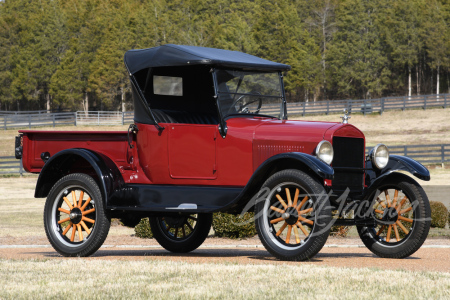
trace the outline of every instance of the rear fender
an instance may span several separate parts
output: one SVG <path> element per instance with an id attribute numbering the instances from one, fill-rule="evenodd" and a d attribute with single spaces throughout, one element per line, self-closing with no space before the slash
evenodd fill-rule
<path id="1" fill-rule="evenodd" d="M 123 179 L 116 165 L 108 157 L 90 150 L 84 149 L 77 148 L 73 149 L 69 149 L 58 152 L 47 161 L 41 171 L 38 179 L 35 191 L 35 198 L 41 198 L 46 197 L 55 183 L 64 176 L 73 172 L 76 163 L 83 159 L 90 167 L 95 176 L 93 176 L 100 188 L 104 201 L 106 201 L 113 192 L 116 189 L 120 188 L 124 183 Z"/>

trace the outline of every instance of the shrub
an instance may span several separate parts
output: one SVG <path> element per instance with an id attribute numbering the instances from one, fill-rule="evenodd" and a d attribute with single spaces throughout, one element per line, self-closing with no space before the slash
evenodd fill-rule
<path id="1" fill-rule="evenodd" d="M 135 227 L 135 235 L 140 238 L 149 238 L 149 239 L 153 238 L 153 235 L 150 227 L 149 220 L 148 218 L 143 218 Z"/>
<path id="2" fill-rule="evenodd" d="M 215 232 L 215 236 L 221 237 L 238 238 L 252 237 L 256 235 L 256 231 L 253 219 L 254 217 L 254 213 L 245 213 L 243 216 L 224 213 L 214 213 L 213 219 L 213 223 L 212 225 Z"/>
<path id="3" fill-rule="evenodd" d="M 431 227 L 444 228 L 447 222 L 448 218 L 448 211 L 444 204 L 442 202 L 434 201 L 430 201 L 431 211 Z"/>

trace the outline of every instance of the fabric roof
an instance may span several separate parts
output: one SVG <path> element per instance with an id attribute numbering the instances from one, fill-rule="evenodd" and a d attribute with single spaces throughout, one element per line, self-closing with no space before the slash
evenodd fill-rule
<path id="1" fill-rule="evenodd" d="M 203 47 L 168 44 L 160 46 L 146 49 L 129 50 L 125 53 L 124 60 L 129 72 L 133 74 L 143 69 L 154 67 L 179 66 L 197 65 L 200 64 L 221 67 L 227 67 L 248 70 L 275 71 L 284 71 L 292 69 L 289 65 L 274 62 L 241 52 Z"/>

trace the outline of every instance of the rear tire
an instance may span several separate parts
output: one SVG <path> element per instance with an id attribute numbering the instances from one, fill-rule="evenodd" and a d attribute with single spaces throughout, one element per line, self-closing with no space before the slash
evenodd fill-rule
<path id="1" fill-rule="evenodd" d="M 185 253 L 190 252 L 198 248 L 208 236 L 212 223 L 212 214 L 208 213 L 203 213 L 201 214 L 195 214 L 173 215 L 161 217 L 149 217 L 150 226 L 154 237 L 162 247 L 169 251 L 176 253 Z"/>
<path id="2" fill-rule="evenodd" d="M 110 226 L 110 219 L 106 214 L 102 197 L 99 187 L 92 177 L 81 173 L 74 173 L 66 176 L 62 178 L 54 185 L 49 194 L 46 201 L 44 211 L 44 224 L 47 237 L 54 249 L 59 253 L 64 256 L 72 257 L 77 256 L 82 257 L 91 255 L 99 249 L 105 240 L 108 234 Z"/>
<path id="3" fill-rule="evenodd" d="M 408 176 L 400 174 L 396 174 L 391 177 L 389 181 L 381 185 L 378 189 L 381 193 L 374 205 L 374 211 L 373 215 L 378 219 L 387 214 L 386 210 L 391 210 L 394 216 L 395 223 L 384 225 L 378 225 L 374 227 L 367 227 L 357 226 L 358 233 L 362 241 L 368 249 L 378 256 L 385 258 L 404 258 L 409 256 L 416 252 L 422 245 L 427 237 L 431 223 L 431 211 L 429 201 L 425 192 L 421 186 L 414 180 Z M 373 193 L 368 200 L 371 201 L 375 196 Z"/>
<path id="4" fill-rule="evenodd" d="M 273 175 L 263 184 L 262 191 L 266 189 L 268 194 L 255 204 L 255 226 L 260 239 L 265 248 L 274 256 L 282 260 L 308 260 L 315 256 L 323 247 L 330 233 L 331 211 L 329 200 L 323 186 L 310 176 L 298 170 L 283 170 Z"/>

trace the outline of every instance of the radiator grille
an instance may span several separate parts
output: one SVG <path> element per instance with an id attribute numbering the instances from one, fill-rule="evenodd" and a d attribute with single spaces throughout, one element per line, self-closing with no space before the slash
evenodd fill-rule
<path id="1" fill-rule="evenodd" d="M 344 167 L 345 168 L 356 168 L 360 169 L 364 168 L 364 156 L 365 158 L 364 140 L 360 138 L 356 138 L 334 137 L 333 140 L 334 158 L 332 164 L 334 168 Z M 332 184 L 333 190 L 345 190 L 348 186 L 351 191 L 363 189 L 364 172 L 361 170 L 341 170 L 335 169 L 335 175 Z"/>

